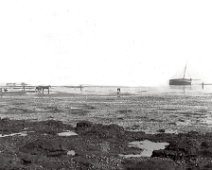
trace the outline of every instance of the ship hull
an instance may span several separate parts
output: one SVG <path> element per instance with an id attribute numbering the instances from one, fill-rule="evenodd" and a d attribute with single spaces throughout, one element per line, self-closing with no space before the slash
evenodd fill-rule
<path id="1" fill-rule="evenodd" d="M 170 79 L 169 81 L 169 85 L 179 85 L 180 86 L 191 85 L 192 80 L 191 79 L 187 79 L 184 78 L 180 79 Z"/>

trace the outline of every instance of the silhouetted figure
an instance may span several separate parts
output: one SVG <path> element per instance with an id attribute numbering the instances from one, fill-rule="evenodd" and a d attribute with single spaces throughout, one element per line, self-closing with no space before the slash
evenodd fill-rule
<path id="1" fill-rule="evenodd" d="M 202 82 L 202 89 L 204 89 L 204 82 Z"/>
<path id="2" fill-rule="evenodd" d="M 119 88 L 117 88 L 117 97 L 120 97 L 121 89 Z"/>
<path id="3" fill-rule="evenodd" d="M 80 90 L 81 94 L 83 90 L 83 86 L 81 85 L 80 85 Z"/>
<path id="4" fill-rule="evenodd" d="M 27 84 L 23 82 L 22 81 L 21 85 L 23 88 L 24 93 L 25 91 L 25 89 Z"/>
<path id="5" fill-rule="evenodd" d="M 3 96 L 3 90 L 4 89 L 0 88 L 0 93 L 2 99 Z"/>

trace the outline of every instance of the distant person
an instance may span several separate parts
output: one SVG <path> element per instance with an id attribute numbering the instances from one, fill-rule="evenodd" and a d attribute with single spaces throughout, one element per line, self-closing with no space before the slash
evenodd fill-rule
<path id="1" fill-rule="evenodd" d="M 3 90 L 4 89 L 0 88 L 0 93 L 2 99 L 3 96 Z"/>
<path id="2" fill-rule="evenodd" d="M 117 88 L 117 97 L 120 97 L 121 89 L 119 88 Z"/>
<path id="3" fill-rule="evenodd" d="M 204 82 L 202 82 L 202 89 L 204 89 Z"/>
<path id="4" fill-rule="evenodd" d="M 81 85 L 80 85 L 80 90 L 81 94 L 83 90 L 83 86 Z"/>

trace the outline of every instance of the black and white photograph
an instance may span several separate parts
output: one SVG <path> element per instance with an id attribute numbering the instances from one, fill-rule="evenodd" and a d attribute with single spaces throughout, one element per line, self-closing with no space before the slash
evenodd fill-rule
<path id="1" fill-rule="evenodd" d="M 108 0 L 1 0 L 0 5 L 0 170 L 212 170 L 212 1 L 208 0 Z"/>

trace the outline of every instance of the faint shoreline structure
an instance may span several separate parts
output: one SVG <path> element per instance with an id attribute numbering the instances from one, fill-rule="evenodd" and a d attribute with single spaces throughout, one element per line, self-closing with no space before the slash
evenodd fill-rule
<path id="1" fill-rule="evenodd" d="M 15 83 L 6 83 L 6 86 L 11 86 L 12 87 L 18 85 Z"/>

